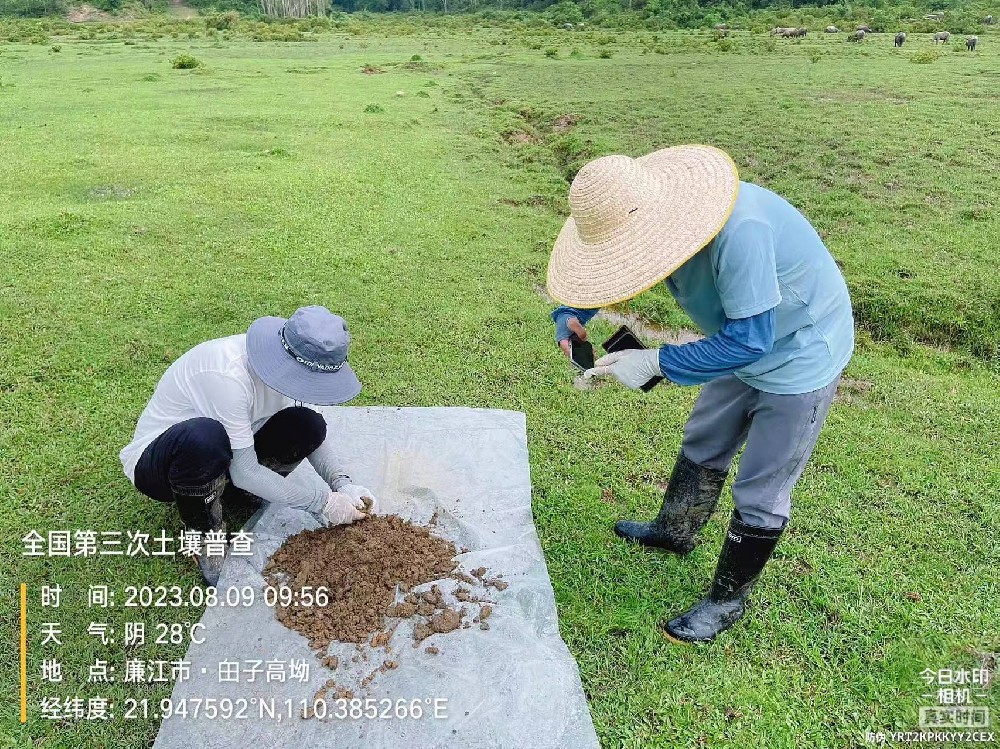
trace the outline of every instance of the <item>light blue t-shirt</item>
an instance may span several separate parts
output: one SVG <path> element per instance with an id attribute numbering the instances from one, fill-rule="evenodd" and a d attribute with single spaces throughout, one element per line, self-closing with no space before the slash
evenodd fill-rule
<path id="1" fill-rule="evenodd" d="M 775 341 L 770 353 L 733 374 L 753 388 L 776 394 L 798 394 L 820 389 L 831 383 L 851 359 L 854 343 L 854 327 L 850 298 L 841 272 L 817 233 L 802 214 L 780 196 L 760 186 L 741 182 L 733 213 L 717 237 L 664 281 L 677 302 L 706 336 L 718 332 L 727 318 L 745 318 L 775 308 Z"/>

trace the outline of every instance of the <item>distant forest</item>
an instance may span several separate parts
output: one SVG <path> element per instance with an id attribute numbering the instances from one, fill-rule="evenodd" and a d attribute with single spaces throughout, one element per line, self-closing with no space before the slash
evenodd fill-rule
<path id="1" fill-rule="evenodd" d="M 841 0 L 329 0 L 327 14 L 360 13 L 415 13 L 437 16 L 444 14 L 475 14 L 483 19 L 513 23 L 598 26 L 607 28 L 684 29 L 711 28 L 724 23 L 734 29 L 760 32 L 775 25 L 802 26 L 818 32 L 830 24 L 848 28 L 852 23 L 867 24 L 876 32 L 914 31 L 928 32 L 946 29 L 956 33 L 975 33 L 983 29 L 983 19 L 990 15 L 1000 20 L 1000 0 L 863 0 L 856 2 Z M 0 0 L 0 16 L 33 17 L 64 14 L 68 8 L 81 3 L 74 0 Z M 205 12 L 235 10 L 245 16 L 262 17 L 260 0 L 185 0 L 187 4 Z M 137 10 L 148 13 L 166 9 L 169 0 L 87 0 L 88 4 L 110 12 Z"/>

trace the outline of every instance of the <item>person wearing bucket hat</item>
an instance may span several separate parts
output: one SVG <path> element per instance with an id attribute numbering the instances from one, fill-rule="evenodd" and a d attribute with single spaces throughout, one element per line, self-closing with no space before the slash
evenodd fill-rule
<path id="1" fill-rule="evenodd" d="M 247 332 L 204 342 L 187 351 L 165 371 L 137 424 L 133 439 L 119 454 L 125 473 L 139 491 L 157 501 L 174 503 L 187 530 L 226 538 L 222 512 L 224 504 L 238 504 L 246 497 L 305 510 L 325 525 L 345 524 L 363 518 L 375 502 L 371 491 L 355 483 L 343 469 L 322 415 L 311 407 L 346 403 L 360 394 L 361 384 L 348 362 L 350 336 L 345 320 L 319 305 L 298 308 L 290 318 L 264 317 L 253 322 Z M 286 478 L 304 458 L 310 462 L 327 486 L 312 489 Z M 207 584 L 216 585 L 225 557 L 204 554 L 196 556 Z"/>
<path id="2" fill-rule="evenodd" d="M 553 312 L 557 342 L 569 356 L 571 337 L 586 340 L 586 325 L 602 307 L 624 301 L 662 283 L 706 337 L 692 343 L 610 353 L 598 360 L 584 377 L 610 376 L 634 390 L 656 376 L 679 385 L 703 386 L 687 423 L 659 514 L 650 522 L 618 521 L 614 533 L 630 541 L 684 555 L 693 550 L 696 535 L 714 513 L 736 452 L 744 448 L 732 489 L 735 506 L 709 593 L 686 612 L 660 624 L 666 636 L 682 642 L 708 641 L 744 616 L 748 595 L 773 552 L 791 514 L 791 492 L 810 457 L 854 345 L 853 315 L 847 287 L 836 263 L 807 219 L 784 199 L 762 187 L 741 181 L 729 155 L 709 146 L 693 145 L 663 149 L 637 159 L 619 155 L 602 157 L 585 165 L 574 178 L 569 194 L 571 214 L 558 236 L 548 266 L 547 289 L 562 305 Z"/>

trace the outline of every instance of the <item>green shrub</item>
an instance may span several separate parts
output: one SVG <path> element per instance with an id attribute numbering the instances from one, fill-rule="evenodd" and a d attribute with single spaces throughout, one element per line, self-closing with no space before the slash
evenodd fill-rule
<path id="1" fill-rule="evenodd" d="M 929 64 L 934 62 L 941 56 L 937 49 L 927 47 L 921 50 L 912 56 L 911 61 L 918 64 Z"/>
<path id="2" fill-rule="evenodd" d="M 608 49 L 602 49 L 597 56 L 601 59 L 611 59 L 613 56 L 613 51 Z"/>
<path id="3" fill-rule="evenodd" d="M 381 114 L 385 112 L 385 110 L 380 104 L 371 103 L 366 106 L 363 111 L 369 114 Z"/>
<path id="4" fill-rule="evenodd" d="M 579 5 L 571 0 L 563 0 L 547 8 L 546 14 L 552 23 L 558 26 L 562 26 L 567 23 L 574 24 L 582 22 L 584 19 L 583 13 Z"/>
<path id="5" fill-rule="evenodd" d="M 544 53 L 547 58 L 557 58 L 559 54 L 559 50 L 556 48 L 547 48 Z"/>
<path id="6" fill-rule="evenodd" d="M 187 54 L 183 54 L 174 58 L 171 62 L 172 69 L 194 69 L 203 65 L 202 61 L 191 55 Z"/>
<path id="7" fill-rule="evenodd" d="M 58 45 L 54 45 L 51 47 L 51 51 L 55 53 L 61 52 L 62 46 L 57 44 Z"/>

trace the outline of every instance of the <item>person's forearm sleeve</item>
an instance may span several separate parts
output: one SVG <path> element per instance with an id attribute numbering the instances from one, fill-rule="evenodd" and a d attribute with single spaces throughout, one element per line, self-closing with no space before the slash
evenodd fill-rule
<path id="1" fill-rule="evenodd" d="M 314 512 L 320 511 L 325 504 L 328 492 L 324 489 L 309 489 L 261 465 L 253 447 L 233 451 L 233 457 L 230 467 L 230 476 L 235 486 L 259 497 L 264 501 Z"/>
<path id="2" fill-rule="evenodd" d="M 551 313 L 551 317 L 555 323 L 557 344 L 571 337 L 571 333 L 568 327 L 568 320 L 574 317 L 578 319 L 582 325 L 585 325 L 598 314 L 599 309 L 581 309 L 564 306 L 560 306 Z"/>
<path id="3" fill-rule="evenodd" d="M 333 491 L 337 491 L 345 485 L 351 483 L 351 479 L 344 469 L 343 465 L 328 438 L 313 453 L 308 456 L 308 460 L 320 476 L 330 487 Z"/>
<path id="4" fill-rule="evenodd" d="M 665 345 L 660 349 L 659 362 L 661 372 L 672 382 L 682 385 L 698 385 L 729 374 L 758 360 L 770 352 L 774 344 L 775 328 L 775 308 L 753 316 L 739 319 L 728 319 L 718 333 L 698 341 L 680 345 Z"/>

